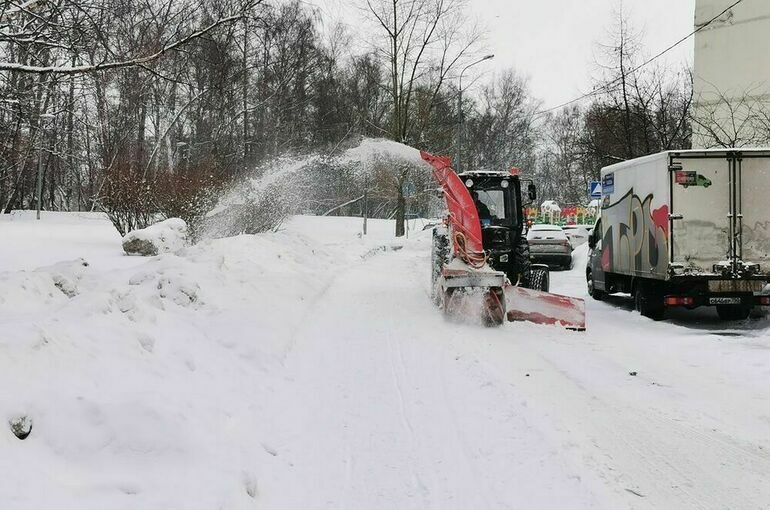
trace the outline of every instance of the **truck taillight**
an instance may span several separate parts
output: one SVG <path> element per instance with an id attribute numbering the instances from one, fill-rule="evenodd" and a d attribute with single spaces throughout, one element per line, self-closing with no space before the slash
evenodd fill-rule
<path id="1" fill-rule="evenodd" d="M 695 304 L 695 300 L 693 297 L 683 296 L 666 296 L 664 299 L 664 304 L 667 306 L 692 306 Z"/>

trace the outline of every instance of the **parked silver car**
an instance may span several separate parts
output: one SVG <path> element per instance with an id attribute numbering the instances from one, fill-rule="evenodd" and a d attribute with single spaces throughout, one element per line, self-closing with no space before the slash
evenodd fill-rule
<path id="1" fill-rule="evenodd" d="M 527 238 L 530 249 L 530 258 L 532 262 L 546 264 L 550 266 L 556 266 L 568 269 L 572 267 L 572 247 L 563 229 L 559 226 L 547 224 L 540 224 L 531 226 L 527 234 Z"/>
<path id="2" fill-rule="evenodd" d="M 587 243 L 590 232 L 581 225 L 567 225 L 562 227 L 568 239 L 573 250 L 579 246 L 583 244 Z"/>

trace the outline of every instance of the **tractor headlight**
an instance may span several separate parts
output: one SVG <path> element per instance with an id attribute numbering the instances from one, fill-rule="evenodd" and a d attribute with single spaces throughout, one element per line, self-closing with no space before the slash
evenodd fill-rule
<path id="1" fill-rule="evenodd" d="M 472 187 L 474 183 L 472 179 L 467 179 L 465 182 L 465 184 L 467 188 L 471 188 Z"/>
<path id="2" fill-rule="evenodd" d="M 507 180 L 503 180 L 501 183 L 501 187 L 505 189 L 506 188 L 509 186 L 509 182 Z"/>

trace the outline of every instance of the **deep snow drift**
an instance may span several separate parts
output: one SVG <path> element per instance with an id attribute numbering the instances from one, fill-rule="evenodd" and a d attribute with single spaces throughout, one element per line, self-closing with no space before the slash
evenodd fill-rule
<path id="1" fill-rule="evenodd" d="M 119 237 L 69 223 L 0 221 L 0 304 L 0 409 L 4 423 L 27 415 L 34 427 L 23 442 L 0 422 L 0 502 L 17 509 L 224 508 L 316 509 L 621 508 L 764 508 L 770 499 L 770 348 L 766 319 L 724 325 L 707 312 L 654 323 L 633 313 L 624 299 L 588 303 L 588 332 L 582 334 L 524 323 L 489 329 L 446 322 L 428 299 L 429 233 L 413 221 L 410 240 L 392 239 L 392 222 L 370 221 L 369 236 L 361 237 L 361 219 L 295 217 L 275 233 L 214 240 L 148 259 L 122 256 Z M 584 246 L 576 251 L 575 270 L 552 274 L 553 290 L 584 297 Z"/>

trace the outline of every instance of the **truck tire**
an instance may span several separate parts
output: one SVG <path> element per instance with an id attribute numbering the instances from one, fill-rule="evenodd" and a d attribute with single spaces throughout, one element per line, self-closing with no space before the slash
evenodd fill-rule
<path id="1" fill-rule="evenodd" d="M 655 321 L 662 320 L 665 314 L 665 306 L 663 300 L 663 295 L 652 285 L 643 281 L 637 283 L 634 293 L 635 308 L 642 315 Z"/>
<path id="2" fill-rule="evenodd" d="M 716 305 L 717 313 L 720 319 L 726 321 L 731 321 L 744 320 L 748 318 L 751 312 L 752 307 L 743 305 Z"/>
<path id="3" fill-rule="evenodd" d="M 587 274 L 587 284 L 588 294 L 595 300 L 599 301 L 603 300 L 606 295 L 605 292 L 595 287 L 595 280 L 594 282 L 592 271 L 588 269 Z"/>

